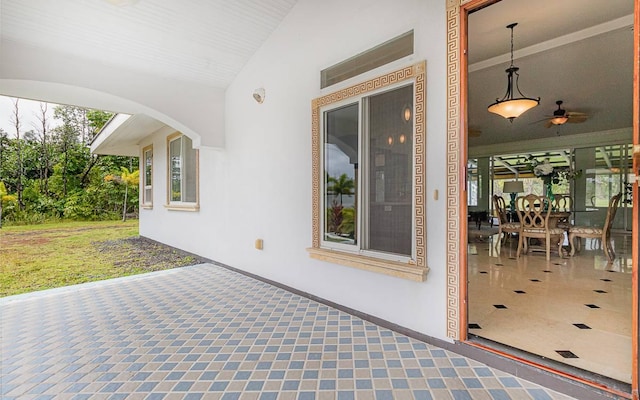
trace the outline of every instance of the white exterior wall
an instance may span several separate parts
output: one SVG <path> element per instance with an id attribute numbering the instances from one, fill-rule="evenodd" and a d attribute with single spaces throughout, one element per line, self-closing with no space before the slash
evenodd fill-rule
<path id="1" fill-rule="evenodd" d="M 446 339 L 445 198 L 446 121 L 446 0 L 331 0 L 327 1 L 301 0 L 227 90 L 225 104 L 225 147 L 221 149 L 200 148 L 200 212 L 167 211 L 163 206 L 166 198 L 166 137 L 156 135 L 140 145 L 154 144 L 154 209 L 141 211 L 141 234 L 148 237 L 279 282 L 437 338 Z M 311 166 L 311 99 L 355 83 L 422 60 L 427 62 L 427 250 L 429 272 L 426 282 L 420 283 L 311 259 L 306 250 L 311 244 L 312 231 Z M 320 91 L 320 71 L 411 29 L 415 31 L 415 54 L 394 64 Z M 254 102 L 252 94 L 257 87 L 264 87 L 267 95 L 263 104 Z M 253 245 L 256 238 L 264 239 L 264 251 L 256 250 Z M 439 200 L 434 200 L 434 190 L 439 190 Z"/>
<path id="2" fill-rule="evenodd" d="M 20 97 L 61 104 L 69 104 L 127 114 L 145 114 L 179 130 L 187 135 L 198 145 L 224 146 L 224 90 L 152 76 L 141 71 L 134 71 L 100 63 L 46 49 L 24 46 L 8 41 L 0 41 L 0 95 Z"/>

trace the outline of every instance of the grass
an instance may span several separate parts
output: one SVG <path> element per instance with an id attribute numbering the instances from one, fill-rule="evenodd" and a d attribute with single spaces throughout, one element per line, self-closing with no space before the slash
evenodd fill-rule
<path id="1" fill-rule="evenodd" d="M 40 225 L 3 227 L 0 231 L 0 297 L 94 281 L 195 264 L 202 261 L 197 257 L 143 238 L 138 237 L 138 220 L 131 220 L 126 222 L 114 221 L 90 222 L 68 222 Z"/>

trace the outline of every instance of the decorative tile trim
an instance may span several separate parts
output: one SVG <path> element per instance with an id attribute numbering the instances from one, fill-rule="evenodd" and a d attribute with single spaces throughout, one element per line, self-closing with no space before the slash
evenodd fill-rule
<path id="1" fill-rule="evenodd" d="M 457 340 L 460 340 L 460 297 L 461 289 L 460 268 L 467 268 L 460 264 L 461 244 L 460 225 L 460 195 L 459 182 L 461 157 L 463 153 L 460 123 L 460 38 L 460 5 L 466 1 L 454 0 L 447 0 L 447 165 L 446 210 L 447 220 L 446 246 L 447 294 L 447 337 Z"/>
<path id="2" fill-rule="evenodd" d="M 320 192 L 322 171 L 320 171 L 321 161 L 320 108 L 352 97 L 360 95 L 407 80 L 414 80 L 415 96 L 414 100 L 415 108 L 415 148 L 414 171 L 415 181 L 414 210 L 416 254 L 416 266 L 423 269 L 427 268 L 426 261 L 426 200 L 425 196 L 426 180 L 426 142 L 425 138 L 426 132 L 425 88 L 426 61 L 424 61 L 343 89 L 312 100 L 312 248 L 319 249 L 321 232 L 320 217 L 321 194 Z"/>

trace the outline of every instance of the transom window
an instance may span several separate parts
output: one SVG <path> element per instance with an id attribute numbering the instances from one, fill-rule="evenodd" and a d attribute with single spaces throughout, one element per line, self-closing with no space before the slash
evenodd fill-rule
<path id="1" fill-rule="evenodd" d="M 314 180 L 314 242 L 309 254 L 314 258 L 417 280 L 425 280 L 427 269 L 425 260 L 424 179 L 424 62 L 314 100 L 313 112 Z"/>
<path id="2" fill-rule="evenodd" d="M 168 202 L 169 206 L 174 206 L 197 207 L 198 201 L 198 151 L 192 147 L 192 142 L 190 138 L 180 133 L 177 133 L 168 137 L 168 175 L 169 179 L 168 192 Z"/>

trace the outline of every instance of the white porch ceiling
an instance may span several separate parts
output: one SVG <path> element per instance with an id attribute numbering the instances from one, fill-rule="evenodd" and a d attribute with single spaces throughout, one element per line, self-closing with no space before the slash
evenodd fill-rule
<path id="1" fill-rule="evenodd" d="M 0 36 L 3 41 L 13 41 L 23 45 L 44 48 L 106 64 L 162 77 L 222 88 L 226 88 L 251 57 L 281 22 L 295 4 L 296 0 L 143 0 L 134 1 L 94 0 L 1 0 L 0 5 Z"/>
<path id="2" fill-rule="evenodd" d="M 502 0 L 469 16 L 469 72 L 468 119 L 470 128 L 481 134 L 468 140 L 471 147 L 488 146 L 533 139 L 540 140 L 573 135 L 630 129 L 632 122 L 633 44 L 632 17 L 635 0 Z M 0 0 L 0 37 L 3 43 L 11 42 L 26 47 L 41 48 L 148 75 L 225 89 L 295 5 L 295 0 Z M 541 97 L 541 104 L 511 123 L 487 111 L 486 107 L 504 94 L 506 83 L 505 69 L 508 65 L 509 32 L 504 26 L 513 22 L 519 23 L 515 30 L 515 65 L 520 67 L 520 88 L 529 97 Z M 563 100 L 565 110 L 588 113 L 588 120 L 580 124 L 568 124 L 547 129 L 542 120 L 554 112 L 556 100 Z M 119 2 L 129 3 L 121 6 L 113 5 Z"/>

